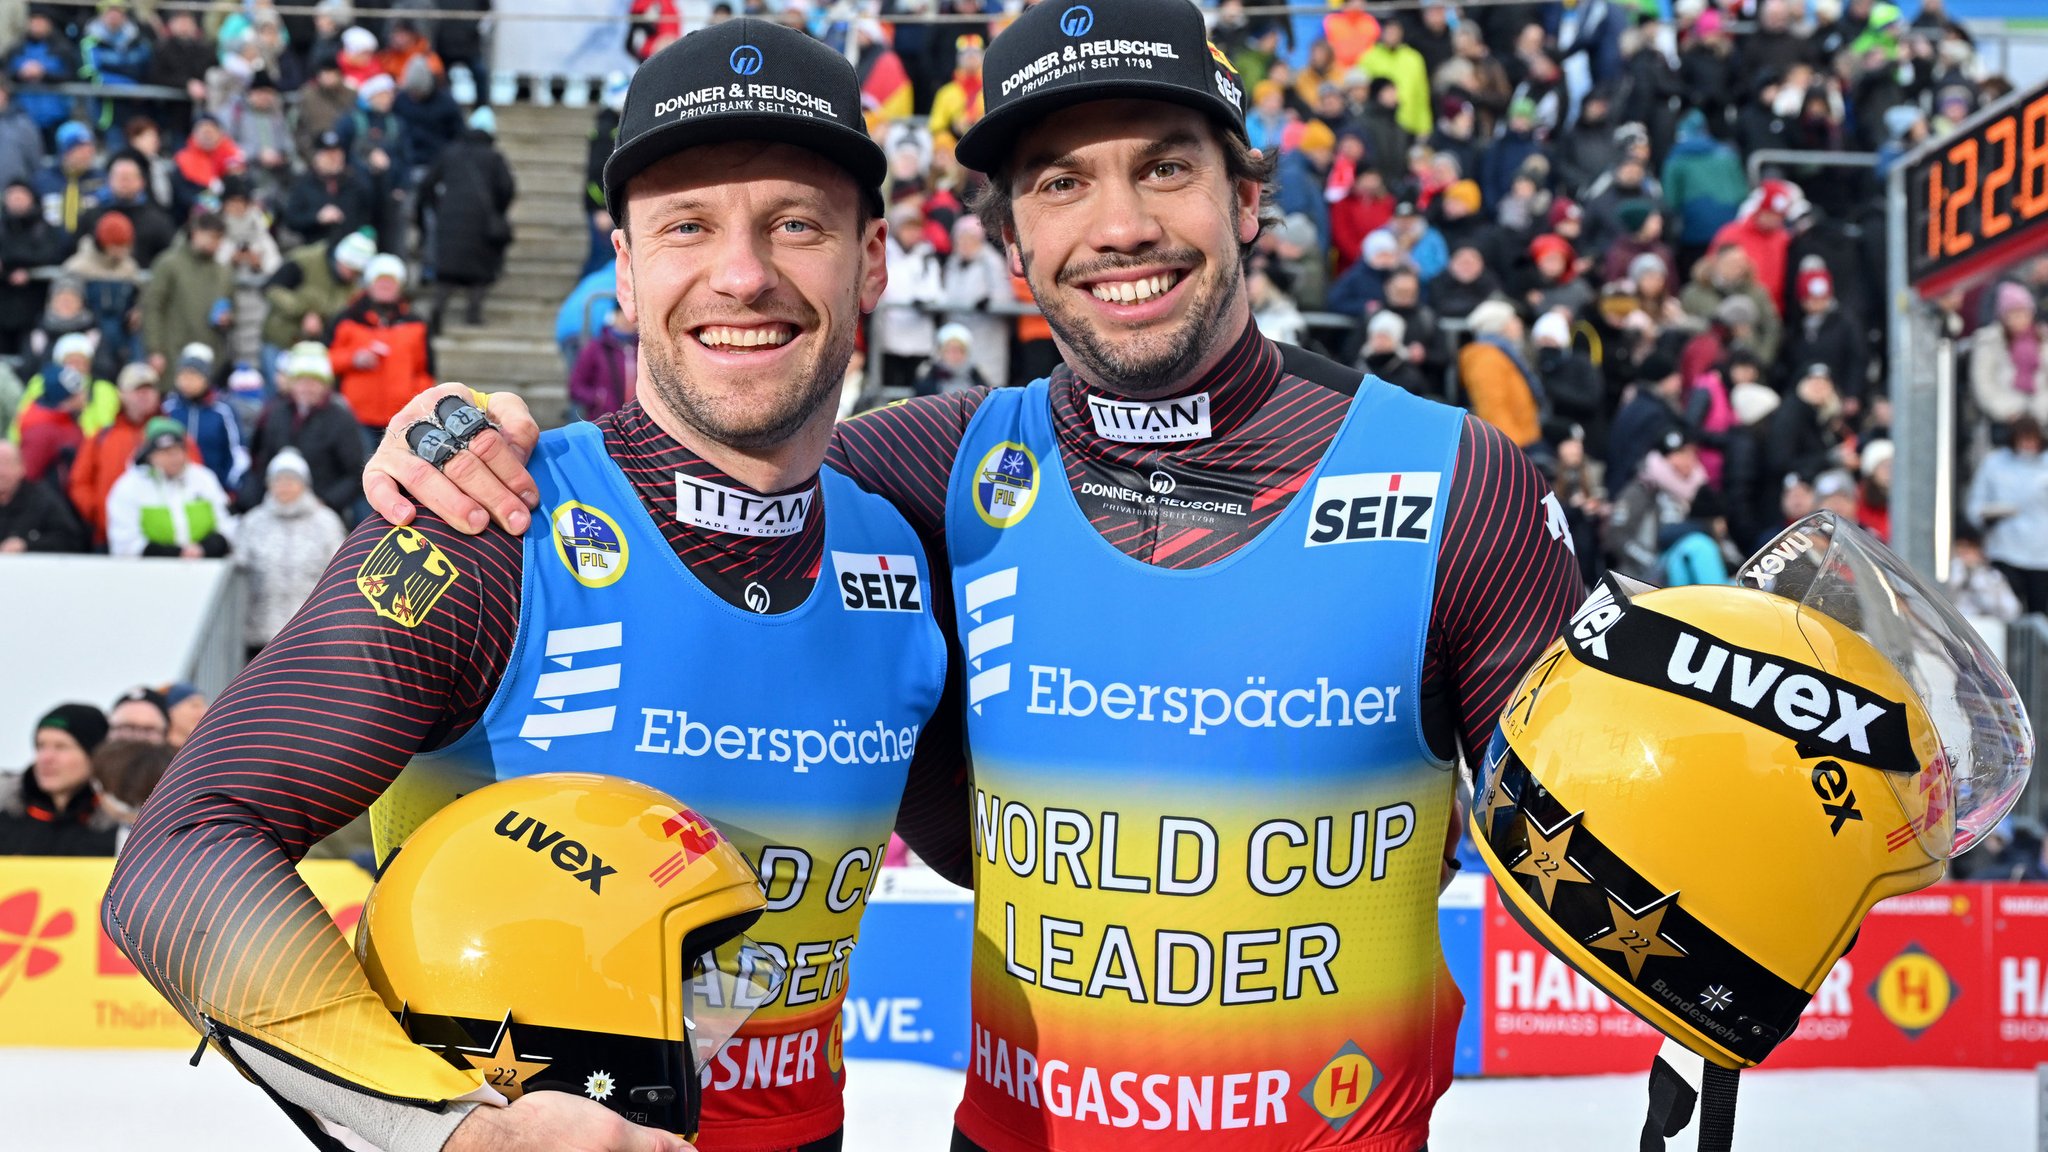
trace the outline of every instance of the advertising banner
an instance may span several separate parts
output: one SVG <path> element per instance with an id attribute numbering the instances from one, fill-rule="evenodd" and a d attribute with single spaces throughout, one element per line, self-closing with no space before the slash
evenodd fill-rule
<path id="1" fill-rule="evenodd" d="M 51 859 L 16 857 L 0 863 L 0 1045 L 97 1048 L 195 1047 L 198 1034 L 148 983 L 100 930 L 99 909 L 113 870 L 110 858 Z M 371 882 L 368 874 L 346 861 L 311 861 L 300 865 L 300 873 L 344 932 L 352 932 Z"/>

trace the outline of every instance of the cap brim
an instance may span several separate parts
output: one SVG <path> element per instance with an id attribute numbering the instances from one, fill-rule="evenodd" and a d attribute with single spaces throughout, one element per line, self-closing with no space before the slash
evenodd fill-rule
<path id="1" fill-rule="evenodd" d="M 1136 79 L 1121 79 L 1066 86 L 1013 101 L 982 117 L 958 142 L 954 153 L 959 161 L 969 168 L 992 176 L 1008 158 L 1016 140 L 1030 125 L 1055 112 L 1084 103 L 1120 99 L 1145 99 L 1170 103 L 1200 111 L 1241 137 L 1246 133 L 1235 109 L 1216 95 L 1175 84 Z"/>
<path id="2" fill-rule="evenodd" d="M 879 145 L 865 134 L 825 119 L 799 120 L 787 115 L 745 113 L 694 118 L 645 133 L 617 149 L 607 162 L 603 173 L 607 210 L 617 219 L 624 201 L 626 186 L 632 178 L 660 161 L 689 148 L 738 141 L 784 143 L 814 151 L 847 171 L 866 193 L 879 191 L 886 175 L 887 161 Z"/>

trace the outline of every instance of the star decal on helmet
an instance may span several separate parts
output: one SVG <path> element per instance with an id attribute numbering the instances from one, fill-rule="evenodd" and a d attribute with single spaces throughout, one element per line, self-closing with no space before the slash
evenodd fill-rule
<path id="1" fill-rule="evenodd" d="M 1651 956 L 1682 957 L 1686 952 L 1660 934 L 1662 920 L 1678 893 L 1662 896 L 1640 910 L 1629 909 L 1609 892 L 1608 903 L 1614 927 L 1587 943 L 1590 948 L 1618 953 L 1626 960 L 1631 981 L 1639 981 L 1644 963 Z"/>
<path id="2" fill-rule="evenodd" d="M 585 1094 L 594 1100 L 602 1102 L 610 1098 L 614 1091 L 615 1083 L 611 1075 L 604 1070 L 595 1070 L 587 1076 L 583 1086 Z"/>
<path id="3" fill-rule="evenodd" d="M 1553 902 L 1559 882 L 1592 883 L 1591 879 L 1568 856 L 1571 838 L 1583 813 L 1574 813 L 1555 828 L 1546 831 L 1538 826 L 1534 819 L 1525 813 L 1524 818 L 1528 825 L 1528 854 L 1512 866 L 1512 872 L 1535 879 L 1541 891 L 1541 898 L 1546 909 Z"/>
<path id="4" fill-rule="evenodd" d="M 511 1100 L 518 1099 L 533 1076 L 551 1066 L 553 1058 L 518 1053 L 511 1036 L 512 1017 L 508 1013 L 501 1022 L 489 1050 L 457 1049 L 470 1068 L 484 1072 L 487 1083 Z"/>

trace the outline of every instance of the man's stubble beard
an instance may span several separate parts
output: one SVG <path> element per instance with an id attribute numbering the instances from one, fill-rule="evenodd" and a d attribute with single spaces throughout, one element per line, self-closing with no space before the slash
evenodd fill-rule
<path id="1" fill-rule="evenodd" d="M 1065 285 L 1056 283 L 1050 292 L 1030 283 L 1043 315 L 1075 361 L 1069 366 L 1098 385 L 1125 397 L 1144 398 L 1170 394 L 1191 382 L 1191 375 L 1222 342 L 1235 340 L 1240 333 L 1222 331 L 1219 320 L 1244 290 L 1244 270 L 1234 251 L 1220 264 L 1206 253 L 1198 253 L 1202 261 L 1188 273 L 1190 297 L 1182 323 L 1172 332 L 1149 332 L 1134 355 L 1099 337 L 1078 308 L 1070 309 L 1058 291 Z M 1020 254 L 1025 269 L 1034 267 L 1031 251 Z M 1115 265 L 1095 264 L 1084 275 L 1093 275 Z M 1203 276 L 1213 268 L 1221 273 L 1212 277 Z M 1128 266 L 1141 266 L 1144 261 L 1133 261 Z"/>
<path id="2" fill-rule="evenodd" d="M 785 386 L 766 410 L 734 411 L 734 404 L 706 397 L 687 376 L 675 351 L 683 341 L 696 339 L 688 331 L 702 322 L 684 326 L 677 319 L 654 340 L 643 334 L 640 344 L 650 386 L 661 404 L 677 418 L 714 443 L 744 452 L 759 452 L 780 446 L 801 431 L 825 405 L 836 405 L 856 343 L 856 328 L 850 324 L 827 336 L 808 319 L 804 322 L 807 337 L 823 337 L 830 342 L 818 343 L 807 362 L 799 366 L 794 383 Z M 849 290 L 839 315 L 858 316 L 858 286 Z"/>

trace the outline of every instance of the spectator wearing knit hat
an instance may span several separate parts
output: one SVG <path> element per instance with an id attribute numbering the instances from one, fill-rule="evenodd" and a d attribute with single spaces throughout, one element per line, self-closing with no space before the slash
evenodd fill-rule
<path id="1" fill-rule="evenodd" d="M 161 414 L 162 396 L 158 374 L 145 363 L 132 363 L 123 368 L 116 379 L 120 409 L 111 423 L 82 444 L 73 466 L 67 488 L 70 499 L 90 530 L 94 546 L 104 546 L 106 539 L 105 510 L 107 494 L 135 460 L 148 423 Z M 196 462 L 200 461 L 199 448 L 188 440 L 188 458 Z"/>
<path id="2" fill-rule="evenodd" d="M 370 444 L 381 438 L 385 425 L 409 399 L 435 384 L 432 350 L 427 325 L 415 312 L 407 296 L 408 269 L 404 261 L 387 253 L 371 260 L 364 274 L 365 289 L 335 319 L 329 356 L 340 393 L 352 409 Z"/>
<path id="3" fill-rule="evenodd" d="M 98 205 L 84 227 L 86 234 L 95 234 L 98 222 L 108 214 L 118 212 L 127 219 L 133 230 L 134 259 L 141 267 L 147 267 L 175 241 L 178 224 L 156 197 L 150 182 L 149 159 L 134 149 L 135 140 L 130 140 L 130 149 L 116 154 L 107 164 L 107 183 Z"/>
<path id="4" fill-rule="evenodd" d="M 240 413 L 222 394 L 218 384 L 225 373 L 206 345 L 194 343 L 182 349 L 171 375 L 172 386 L 164 402 L 164 414 L 184 427 L 200 448 L 201 460 L 228 491 L 233 491 L 250 464 Z"/>
<path id="5" fill-rule="evenodd" d="M 1315 223 L 1320 244 L 1328 245 L 1330 238 L 1330 218 L 1325 191 L 1336 149 L 1336 135 L 1332 127 L 1319 120 L 1311 120 L 1290 135 L 1296 137 L 1291 148 L 1283 152 L 1278 162 L 1276 205 L 1284 215 L 1303 214 Z"/>
<path id="6" fill-rule="evenodd" d="M 1834 289 L 1834 279 L 1827 267 L 1812 256 L 1794 277 L 1794 314 L 1787 317 L 1787 331 L 1781 361 L 1786 364 L 1826 363 L 1853 415 L 1860 409 L 1866 386 L 1868 340 L 1863 328 L 1838 306 Z"/>
<path id="7" fill-rule="evenodd" d="M 1971 392 L 1981 415 L 1992 424 L 2002 424 L 2024 415 L 2048 424 L 2048 326 L 2040 319 L 2034 295 L 2024 286 L 2009 281 L 1997 285 L 1994 296 L 1995 319 L 1973 333 L 1970 364 Z"/>
<path id="8" fill-rule="evenodd" d="M 218 360 L 226 353 L 225 333 L 232 322 L 233 271 L 216 259 L 225 235 L 225 224 L 218 214 L 202 211 L 188 226 L 184 240 L 159 256 L 140 298 L 144 341 L 152 366 L 167 374 L 182 349 L 195 342 L 206 346 Z"/>
<path id="9" fill-rule="evenodd" d="M 1603 376 L 1590 359 L 1574 347 L 1571 313 L 1553 308 L 1539 314 L 1530 331 L 1532 366 L 1551 405 L 1545 438 L 1554 443 L 1569 439 L 1580 439 L 1587 449 L 1603 455 L 1610 409 Z"/>
<path id="10" fill-rule="evenodd" d="M 111 210 L 98 216 L 89 235 L 81 239 L 78 249 L 60 268 L 65 275 L 76 278 L 83 285 L 88 310 L 93 314 L 97 337 L 93 371 L 100 376 L 115 376 L 123 365 L 143 355 L 138 324 L 132 324 L 142 270 L 135 257 L 136 231 L 126 214 Z"/>
<path id="11" fill-rule="evenodd" d="M 44 715 L 35 726 L 35 760 L 25 772 L 0 774 L 0 856 L 111 856 L 117 847 L 117 821 L 102 806 L 98 786 L 92 775 L 91 755 L 106 740 L 108 725 L 105 715 L 95 706 L 74 703 L 60 705 Z"/>
<path id="12" fill-rule="evenodd" d="M 1369 233 L 1361 246 L 1360 258 L 1329 288 L 1324 305 L 1330 310 L 1351 317 L 1367 316 L 1383 302 L 1385 278 L 1394 271 L 1408 265 L 1398 240 L 1385 228 Z"/>
<path id="13" fill-rule="evenodd" d="M 82 442 L 109 424 L 119 404 L 112 384 L 93 375 L 94 338 L 85 332 L 72 332 L 56 340 L 51 362 L 27 382 L 9 437 L 21 447 L 29 477 L 38 480 L 49 478 L 61 485 L 71 457 Z"/>
<path id="14" fill-rule="evenodd" d="M 225 492 L 212 472 L 189 459 L 185 428 L 176 421 L 159 416 L 147 425 L 136 463 L 119 479 L 109 493 L 106 513 L 109 553 L 117 557 L 221 558 L 229 554 L 234 524 Z"/>
<path id="15" fill-rule="evenodd" d="M 1615 220 L 1620 233 L 1604 245 L 1599 274 L 1604 282 L 1632 276 L 1631 265 L 1640 255 L 1655 255 L 1668 271 L 1675 259 L 1671 246 L 1663 240 L 1664 218 L 1653 200 L 1638 198 L 1623 202 L 1615 210 Z"/>
<path id="16" fill-rule="evenodd" d="M 1397 313 L 1384 309 L 1374 313 L 1366 325 L 1365 343 L 1358 366 L 1367 373 L 1416 395 L 1431 399 L 1442 399 L 1409 355 L 1406 321 Z"/>
<path id="17" fill-rule="evenodd" d="M 292 183 L 280 214 L 280 221 L 305 243 L 333 242 L 376 223 L 381 206 L 371 179 L 351 163 L 346 142 L 339 131 L 329 130 L 314 139 L 307 169 Z"/>
<path id="18" fill-rule="evenodd" d="M 266 497 L 243 518 L 237 535 L 236 562 L 251 582 L 243 638 L 252 655 L 269 642 L 296 613 L 317 585 L 346 534 L 340 517 L 313 493 L 308 462 L 294 449 L 286 447 L 273 456 L 265 469 Z"/>
<path id="19" fill-rule="evenodd" d="M 70 240 L 45 220 L 34 192 L 26 180 L 16 180 L 0 191 L 0 355 L 13 355 L 23 351 L 42 313 L 50 285 L 30 277 L 29 270 L 63 260 Z"/>
<path id="20" fill-rule="evenodd" d="M 25 553 L 71 552 L 84 551 L 87 542 L 83 530 L 64 498 L 50 485 L 26 478 L 20 449 L 10 441 L 0 438 L 0 556 Z"/>
<path id="21" fill-rule="evenodd" d="M 268 466 L 281 452 L 296 451 L 305 464 L 315 497 L 348 521 L 361 494 L 361 474 L 365 456 L 361 431 L 351 410 L 335 398 L 329 349 L 315 341 L 303 341 L 290 348 L 277 364 L 278 390 L 256 421 L 251 444 L 251 464 L 239 491 L 239 506 L 253 508 L 262 501 L 269 484 Z"/>

